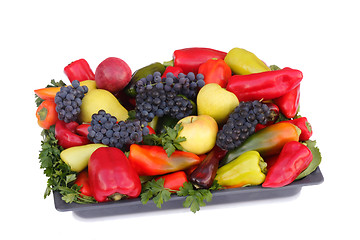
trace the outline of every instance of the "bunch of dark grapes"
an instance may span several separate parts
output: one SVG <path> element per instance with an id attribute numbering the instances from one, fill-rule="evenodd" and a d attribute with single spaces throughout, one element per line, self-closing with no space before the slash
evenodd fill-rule
<path id="1" fill-rule="evenodd" d="M 194 111 L 194 107 L 189 99 L 195 100 L 199 89 L 205 85 L 203 74 L 197 74 L 196 76 L 191 72 L 186 75 L 181 72 L 176 78 L 172 73 L 168 73 L 165 78 L 161 78 L 161 73 L 156 71 L 153 75 L 149 75 L 145 78 L 140 79 L 136 84 L 136 89 L 137 93 L 136 100 L 136 118 L 149 122 L 156 116 L 161 117 L 165 115 L 178 119 L 191 115 Z"/>
<path id="2" fill-rule="evenodd" d="M 134 143 L 138 143 L 142 142 L 144 136 L 149 134 L 149 130 L 147 127 L 147 122 L 141 121 L 137 119 L 117 122 L 117 118 L 108 113 L 103 110 L 99 110 L 97 114 L 93 114 L 92 117 L 91 125 L 88 129 L 88 139 L 94 143 L 101 143 L 108 146 L 117 148 L 122 149 L 126 146 L 130 145 Z"/>
<path id="3" fill-rule="evenodd" d="M 80 108 L 84 94 L 88 92 L 87 86 L 80 86 L 80 82 L 77 80 L 72 81 L 72 86 L 65 86 L 61 87 L 59 92 L 57 92 L 54 100 L 56 105 L 56 110 L 58 114 L 58 119 L 64 121 L 68 123 L 72 121 L 77 121 L 78 117 L 80 113 Z"/>
<path id="4" fill-rule="evenodd" d="M 258 101 L 252 101 L 248 102 L 241 102 L 234 110 L 229 116 L 227 121 L 217 135 L 216 144 L 221 148 L 225 150 L 231 150 L 239 146 L 250 136 L 255 132 L 255 128 L 257 124 L 265 124 L 272 119 L 271 111 L 267 105 Z"/>

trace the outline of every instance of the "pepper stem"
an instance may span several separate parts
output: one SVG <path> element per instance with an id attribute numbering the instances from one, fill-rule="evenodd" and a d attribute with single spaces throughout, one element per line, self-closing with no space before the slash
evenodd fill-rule
<path id="1" fill-rule="evenodd" d="M 267 172 L 267 164 L 262 157 L 260 157 L 259 164 L 260 168 L 262 173 L 266 174 Z"/>
<path id="2" fill-rule="evenodd" d="M 172 60 L 168 61 L 164 61 L 163 64 L 165 67 L 172 66 L 174 66 L 174 61 Z"/>
<path id="3" fill-rule="evenodd" d="M 127 197 L 126 195 L 122 194 L 115 192 L 117 193 L 111 194 L 113 195 L 108 196 L 108 199 L 112 201 L 118 201 L 122 199 Z"/>

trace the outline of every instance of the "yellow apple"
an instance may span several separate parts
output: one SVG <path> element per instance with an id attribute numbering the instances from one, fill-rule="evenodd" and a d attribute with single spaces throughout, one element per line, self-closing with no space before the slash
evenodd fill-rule
<path id="1" fill-rule="evenodd" d="M 238 99 L 235 94 L 223 88 L 219 85 L 215 83 L 210 83 L 201 88 L 198 94 L 197 99 L 197 109 L 199 115 L 208 115 L 214 118 L 218 124 L 222 124 L 226 122 L 230 114 L 239 104 Z"/>
<path id="2" fill-rule="evenodd" d="M 186 151 L 194 153 L 198 155 L 206 153 L 210 151 L 215 145 L 217 132 L 218 132 L 218 126 L 215 120 L 211 116 L 205 115 L 201 115 L 197 116 L 189 116 L 182 119 L 177 122 L 182 123 L 183 129 L 179 133 L 178 137 L 185 137 L 186 141 L 181 142 L 180 144 Z"/>

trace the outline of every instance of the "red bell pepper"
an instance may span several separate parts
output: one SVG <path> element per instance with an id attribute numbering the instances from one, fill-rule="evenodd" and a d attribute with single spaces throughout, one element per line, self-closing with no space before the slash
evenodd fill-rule
<path id="1" fill-rule="evenodd" d="M 289 184 L 295 180 L 298 175 L 308 167 L 314 157 L 308 147 L 303 144 L 296 141 L 292 141 L 285 144 L 273 166 L 269 169 L 264 182 L 261 186 L 272 188 L 281 187 Z"/>
<path id="2" fill-rule="evenodd" d="M 129 159 L 132 165 L 136 171 L 140 176 L 149 176 L 162 175 L 168 173 L 187 169 L 188 168 L 201 162 L 201 158 L 193 153 L 176 150 L 169 158 L 166 152 L 161 146 L 156 146 L 142 145 L 132 144 L 130 147 Z"/>
<path id="3" fill-rule="evenodd" d="M 90 186 L 95 200 L 102 202 L 110 200 L 119 200 L 125 197 L 128 198 L 135 198 L 139 196 L 141 192 L 141 182 L 140 178 L 132 167 L 126 156 L 120 149 L 112 147 L 101 147 L 94 151 L 89 160 L 88 167 Z"/>
<path id="4" fill-rule="evenodd" d="M 83 170 L 78 174 L 76 179 L 74 183 L 75 184 L 81 187 L 80 189 L 80 193 L 83 195 L 88 196 L 93 196 L 90 186 L 89 181 L 88 172 L 87 170 Z"/>
<path id="5" fill-rule="evenodd" d="M 302 73 L 301 71 L 289 68 L 285 68 L 280 70 L 274 71 L 270 71 L 245 75 L 234 75 L 230 78 L 226 87 L 227 90 L 234 93 L 238 98 L 239 101 L 267 100 L 274 99 L 280 97 L 289 92 L 299 85 L 303 77 Z"/>
<path id="6" fill-rule="evenodd" d="M 74 122 L 66 123 L 60 120 L 56 122 L 55 127 L 55 136 L 58 141 L 58 144 L 64 148 L 64 149 L 69 148 L 75 146 L 79 146 L 87 144 L 91 143 L 90 142 L 86 136 L 81 136 L 76 134 L 76 129 L 79 125 L 78 123 Z"/>
<path id="7" fill-rule="evenodd" d="M 182 187 L 185 182 L 188 182 L 187 176 L 185 172 L 183 171 L 179 171 L 171 173 L 158 177 L 159 178 L 155 178 L 155 180 L 164 179 L 164 188 L 170 189 L 173 192 L 179 191 L 180 187 Z"/>
<path id="8" fill-rule="evenodd" d="M 174 51 L 173 56 L 174 66 L 182 68 L 185 74 L 192 72 L 195 74 L 197 74 L 199 66 L 203 63 L 210 59 L 215 58 L 220 59 L 224 59 L 227 53 L 225 52 L 220 51 L 208 48 L 204 48 L 195 47 L 191 48 L 187 48 L 176 50 Z"/>
<path id="9" fill-rule="evenodd" d="M 166 78 L 167 73 L 171 72 L 171 74 L 172 72 L 174 76 L 177 77 L 179 73 L 183 73 L 183 69 L 181 67 L 167 66 L 166 69 L 161 78 Z"/>
<path id="10" fill-rule="evenodd" d="M 287 118 L 293 118 L 296 114 L 298 109 L 300 97 L 300 83 L 299 85 L 289 92 L 278 98 L 273 99 L 274 103 L 278 106 L 282 114 Z"/>
<path id="11" fill-rule="evenodd" d="M 42 102 L 37 109 L 36 114 L 36 116 L 38 120 L 38 125 L 43 128 L 46 129 L 48 129 L 58 121 L 58 115 L 55 108 L 56 108 L 56 104 L 52 101 L 50 100 L 46 100 Z"/>
<path id="12" fill-rule="evenodd" d="M 81 124 L 77 126 L 75 130 L 75 133 L 81 136 L 83 136 L 87 137 L 88 133 L 88 128 L 92 125 L 88 124 Z"/>
<path id="13" fill-rule="evenodd" d="M 299 137 L 299 141 L 304 141 L 309 140 L 313 133 L 312 128 L 306 117 L 301 117 L 296 119 L 290 120 L 287 121 L 293 124 L 299 128 L 300 128 L 301 132 L 300 136 Z"/>
<path id="14" fill-rule="evenodd" d="M 232 75 L 232 71 L 231 69 L 226 63 L 223 59 L 210 59 L 203 63 L 199 66 L 198 73 L 204 74 L 204 78 L 205 84 L 211 83 L 215 83 L 219 84 L 222 88 L 226 87 L 228 80 L 231 76 Z"/>
<path id="15" fill-rule="evenodd" d="M 216 145 L 215 146 L 210 152 L 209 152 L 205 158 L 199 165 L 191 174 L 189 177 L 189 181 L 197 188 L 206 188 L 206 189 L 211 187 L 215 178 L 216 173 L 218 169 L 220 159 L 221 161 L 225 155 L 226 155 L 227 151 L 222 149 Z"/>
<path id="16" fill-rule="evenodd" d="M 85 59 L 79 59 L 67 65 L 64 69 L 65 74 L 66 74 L 72 84 L 72 81 L 77 80 L 80 82 L 86 80 L 95 80 L 95 75 L 90 67 L 88 63 Z"/>

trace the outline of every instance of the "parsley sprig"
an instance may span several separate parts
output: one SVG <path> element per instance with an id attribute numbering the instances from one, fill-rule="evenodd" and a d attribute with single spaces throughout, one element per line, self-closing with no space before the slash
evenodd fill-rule
<path id="1" fill-rule="evenodd" d="M 81 203 L 91 203 L 96 201 L 91 197 L 85 196 L 80 193 L 80 186 L 74 185 L 73 183 L 76 179 L 76 172 L 71 171 L 70 167 L 64 162 L 60 159 L 60 154 L 63 148 L 57 144 L 57 140 L 55 137 L 55 127 L 56 126 L 52 125 L 49 130 L 44 129 L 41 134 L 43 136 L 43 140 L 41 142 L 41 149 L 39 154 L 40 166 L 41 169 L 44 169 L 44 174 L 48 177 L 47 186 L 44 194 L 44 198 L 50 195 L 51 191 L 59 191 L 61 194 L 64 201 L 68 203 L 74 202 Z"/>
<path id="2" fill-rule="evenodd" d="M 206 202 L 210 202 L 212 199 L 212 192 L 210 191 L 221 189 L 221 186 L 215 180 L 212 186 L 208 189 L 196 189 L 191 182 L 185 182 L 182 187 L 180 187 L 179 191 L 174 192 L 173 190 L 164 187 L 164 179 L 161 178 L 157 180 L 152 179 L 144 184 L 143 183 L 142 192 L 140 196 L 141 202 L 145 205 L 151 198 L 155 204 L 159 208 L 161 208 L 162 204 L 170 200 L 171 198 L 171 194 L 174 193 L 180 196 L 186 197 L 183 203 L 183 206 L 190 209 L 193 213 L 195 213 L 200 210 L 200 207 L 205 206 Z"/>
<path id="3" fill-rule="evenodd" d="M 184 149 L 180 144 L 181 142 L 186 141 L 186 137 L 178 137 L 179 132 L 183 129 L 183 127 L 181 123 L 180 124 L 176 124 L 174 128 L 169 127 L 165 125 L 165 132 L 158 135 L 154 134 L 152 134 L 144 136 L 144 144 L 149 145 L 154 145 L 163 146 L 163 147 L 166 152 L 168 157 L 170 157 L 173 152 L 175 152 L 175 150 L 179 150 L 184 151 Z"/>
<path id="4" fill-rule="evenodd" d="M 68 165 L 60 159 L 60 154 L 63 148 L 57 144 L 58 141 L 55 136 L 55 126 L 53 125 L 47 130 L 45 129 L 40 133 L 43 138 L 41 142 L 41 149 L 38 156 L 40 164 L 40 168 L 44 170 L 44 174 L 48 177 L 46 189 L 44 193 L 44 198 L 50 195 L 51 191 L 59 191 L 61 194 L 64 201 L 68 203 L 74 202 L 79 203 L 91 203 L 96 202 L 94 198 L 83 195 L 79 192 L 81 187 L 73 184 L 77 177 L 77 173 L 72 171 Z M 51 80 L 51 83 L 45 87 L 58 87 L 65 86 L 65 83 L 61 80 L 57 82 L 55 80 Z M 35 96 L 35 103 L 38 107 L 43 100 L 36 95 Z"/>

